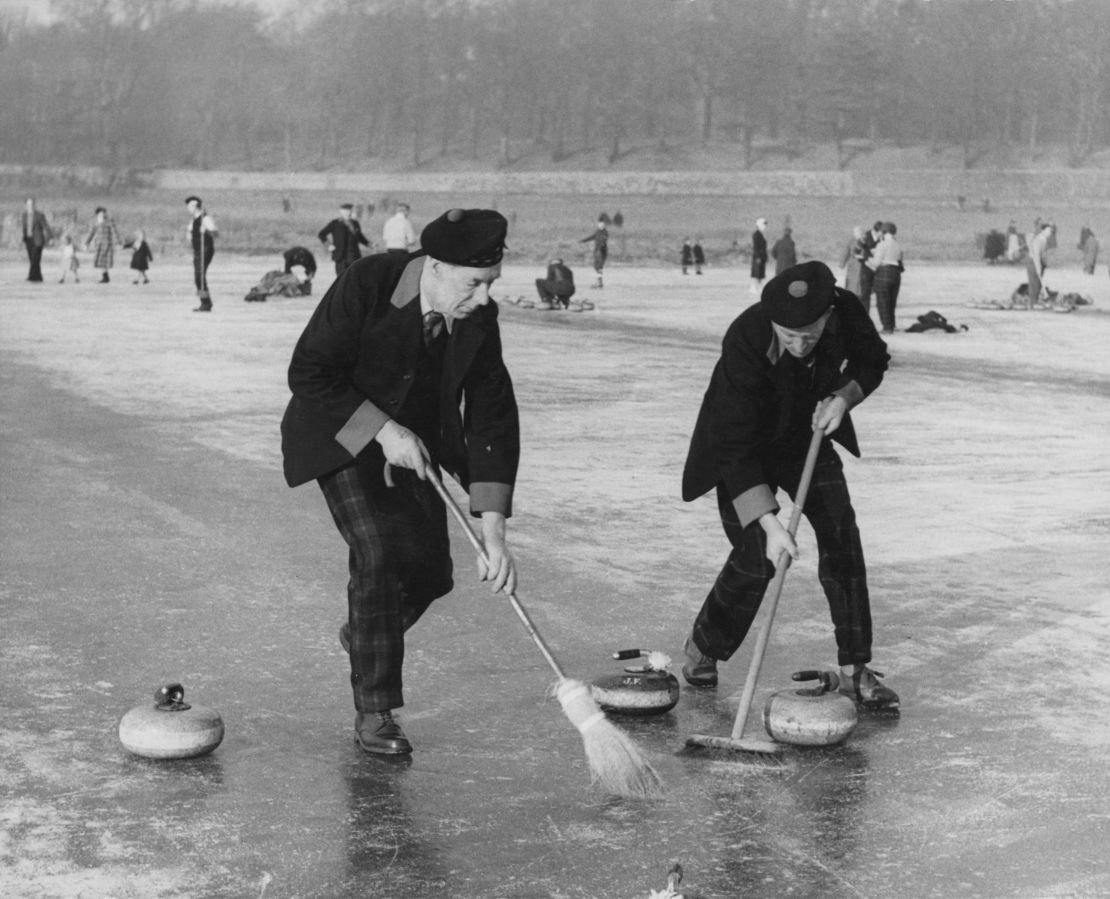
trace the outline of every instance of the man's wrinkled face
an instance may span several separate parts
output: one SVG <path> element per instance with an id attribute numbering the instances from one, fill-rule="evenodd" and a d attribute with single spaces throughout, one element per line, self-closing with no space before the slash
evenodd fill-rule
<path id="1" fill-rule="evenodd" d="M 821 337 L 831 313 L 831 309 L 825 312 L 817 321 L 809 325 L 797 329 L 787 328 L 772 322 L 772 326 L 779 341 L 792 356 L 801 359 L 806 357 L 811 353 Z"/>
<path id="2" fill-rule="evenodd" d="M 479 308 L 490 303 L 490 286 L 501 276 L 501 264 L 479 268 L 454 265 L 430 258 L 429 263 L 430 270 L 427 282 L 422 282 L 422 287 L 431 288 L 425 291 L 426 298 L 432 309 L 454 319 L 466 318 Z"/>

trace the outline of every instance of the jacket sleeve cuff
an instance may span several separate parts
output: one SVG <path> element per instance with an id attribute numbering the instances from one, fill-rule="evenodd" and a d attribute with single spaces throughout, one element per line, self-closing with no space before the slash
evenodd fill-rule
<path id="1" fill-rule="evenodd" d="M 336 435 L 335 440 L 355 458 L 372 440 L 390 418 L 388 415 L 368 400 L 364 400 Z"/>
<path id="2" fill-rule="evenodd" d="M 865 397 L 863 390 L 857 381 L 853 380 L 847 384 L 840 388 L 834 391 L 834 394 L 841 397 L 847 402 L 849 410 L 861 403 Z"/>
<path id="3" fill-rule="evenodd" d="M 768 512 L 777 513 L 780 507 L 776 501 L 773 493 L 768 484 L 760 484 L 745 491 L 733 499 L 733 505 L 742 527 L 747 527 Z"/>
<path id="4" fill-rule="evenodd" d="M 469 487 L 470 508 L 471 514 L 477 516 L 484 512 L 490 511 L 502 513 L 506 518 L 511 517 L 513 487 L 509 484 L 494 482 L 472 482 Z"/>

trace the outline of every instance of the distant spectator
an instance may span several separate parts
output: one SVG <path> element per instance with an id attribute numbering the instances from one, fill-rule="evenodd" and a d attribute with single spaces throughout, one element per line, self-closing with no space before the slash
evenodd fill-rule
<path id="1" fill-rule="evenodd" d="M 751 239 L 751 262 L 750 275 L 751 279 L 750 290 L 751 295 L 758 296 L 762 289 L 763 282 L 766 276 L 766 265 L 768 257 L 768 248 L 765 234 L 767 227 L 767 220 L 761 217 L 756 220 L 756 226 Z"/>
<path id="2" fill-rule="evenodd" d="M 397 205 L 395 213 L 383 225 L 383 242 L 388 253 L 409 253 L 417 247 L 417 237 L 413 226 L 409 218 L 410 206 L 402 203 Z"/>
<path id="3" fill-rule="evenodd" d="M 687 275 L 694 263 L 693 248 L 693 243 L 690 237 L 684 237 L 683 244 L 680 253 L 680 259 L 682 274 Z"/>
<path id="4" fill-rule="evenodd" d="M 603 271 L 608 253 L 608 242 L 609 236 L 605 220 L 607 216 L 599 218 L 594 233 L 582 239 L 580 243 L 593 242 L 592 262 L 597 278 L 593 286 L 599 289 L 603 288 Z"/>
<path id="5" fill-rule="evenodd" d="M 207 280 L 207 272 L 215 252 L 215 237 L 219 235 L 215 220 L 205 211 L 201 199 L 194 194 L 185 199 L 185 206 L 192 218 L 190 224 L 186 226 L 186 232 L 190 239 L 193 252 L 194 281 L 199 302 L 194 312 L 210 312 L 213 306 Z"/>
<path id="6" fill-rule="evenodd" d="M 1015 262 L 1021 257 L 1021 242 L 1015 221 L 1010 219 L 1006 234 L 1006 257 L 1008 262 Z"/>
<path id="7" fill-rule="evenodd" d="M 36 208 L 36 201 L 34 197 L 28 197 L 25 202 L 25 209 L 22 213 L 21 218 L 23 241 L 27 251 L 30 265 L 27 280 L 33 282 L 42 282 L 41 260 L 44 247 L 53 240 L 54 235 L 44 214 Z"/>
<path id="8" fill-rule="evenodd" d="M 792 234 L 792 229 L 788 226 L 784 228 L 782 236 L 776 241 L 771 250 L 771 255 L 775 260 L 777 274 L 797 264 L 796 249 Z"/>
<path id="9" fill-rule="evenodd" d="M 1007 244 L 1006 236 L 995 229 L 991 229 L 985 236 L 983 254 L 983 258 L 993 265 L 1005 256 Z"/>
<path id="10" fill-rule="evenodd" d="M 1093 275 L 1095 271 L 1100 245 L 1093 231 L 1085 227 L 1085 234 L 1081 241 L 1080 248 L 1083 254 L 1083 269 L 1086 274 Z"/>
<path id="11" fill-rule="evenodd" d="M 130 267 L 136 274 L 133 284 L 146 284 L 150 282 L 147 273 L 153 258 L 151 250 L 145 239 L 145 232 L 140 228 L 133 238 L 129 240 L 122 246 L 133 249 Z"/>
<path id="12" fill-rule="evenodd" d="M 284 273 L 288 274 L 292 272 L 294 266 L 302 266 L 307 281 L 308 289 L 305 294 L 311 293 L 311 282 L 317 271 L 317 263 L 314 255 L 308 248 L 301 246 L 294 246 L 283 252 L 284 268 Z"/>
<path id="13" fill-rule="evenodd" d="M 705 256 L 703 247 L 701 237 L 695 237 L 693 248 L 693 258 L 695 269 L 695 274 L 700 276 L 703 272 L 703 267 L 705 264 Z"/>
<path id="14" fill-rule="evenodd" d="M 1053 226 L 1049 223 L 1043 223 L 1036 234 L 1029 240 L 1029 251 L 1025 261 L 1027 273 L 1028 284 L 1027 305 L 1031 309 L 1041 301 L 1043 287 L 1043 275 L 1047 267 L 1049 243 Z"/>
<path id="15" fill-rule="evenodd" d="M 872 262 L 872 257 L 874 249 L 882 238 L 883 221 L 876 221 L 869 231 L 865 233 L 861 246 L 862 250 L 861 260 L 859 297 L 866 311 L 870 312 L 875 267 Z"/>
<path id="16" fill-rule="evenodd" d="M 369 246 L 369 242 L 363 233 L 358 219 L 353 216 L 353 204 L 344 202 L 339 208 L 339 216 L 328 223 L 318 233 L 319 240 L 330 249 L 337 276 L 361 256 L 360 245 Z"/>
<path id="17" fill-rule="evenodd" d="M 69 273 L 73 274 L 74 283 L 79 283 L 78 269 L 80 265 L 76 246 L 71 234 L 67 232 L 62 236 L 61 250 L 62 272 L 59 283 L 65 283 Z"/>
<path id="18" fill-rule="evenodd" d="M 110 283 L 109 271 L 114 265 L 114 250 L 116 245 L 122 243 L 117 229 L 114 223 L 108 216 L 106 208 L 101 206 L 95 209 L 95 221 L 86 240 L 86 249 L 90 250 L 94 256 L 92 264 L 94 268 L 100 269 L 102 273 L 99 283 Z"/>
<path id="19" fill-rule="evenodd" d="M 863 247 L 862 243 L 866 231 L 863 226 L 855 226 L 851 237 L 847 242 L 841 260 L 841 266 L 844 270 L 844 288 L 858 297 L 860 292 L 860 268 L 862 264 Z"/>
<path id="20" fill-rule="evenodd" d="M 897 229 L 894 223 L 887 222 L 882 225 L 882 236 L 875 248 L 869 263 L 874 271 L 873 285 L 875 294 L 877 311 L 880 319 L 882 333 L 891 335 L 895 330 L 895 311 L 900 289 L 901 275 L 904 269 L 902 249 L 896 238 Z"/>
<path id="21" fill-rule="evenodd" d="M 541 304 L 546 304 L 546 308 L 569 308 L 570 300 L 576 290 L 572 271 L 561 258 L 554 258 L 547 267 L 546 277 L 535 281 Z"/>

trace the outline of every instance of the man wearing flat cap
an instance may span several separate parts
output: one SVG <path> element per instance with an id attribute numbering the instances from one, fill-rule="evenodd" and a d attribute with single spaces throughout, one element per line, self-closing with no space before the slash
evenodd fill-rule
<path id="1" fill-rule="evenodd" d="M 350 265 L 361 257 L 360 245 L 369 246 L 369 242 L 362 231 L 359 221 L 353 217 L 353 206 L 349 203 L 342 203 L 339 208 L 340 212 L 338 217 L 332 220 L 319 231 L 318 238 L 326 247 L 330 246 L 337 277 Z"/>
<path id="2" fill-rule="evenodd" d="M 339 636 L 349 655 L 356 716 L 356 742 L 367 752 L 391 755 L 411 752 L 412 747 L 392 712 L 402 706 L 402 667 L 406 632 L 432 603 L 453 588 L 445 507 L 426 474 L 444 468 L 468 490 L 471 515 L 479 518 L 489 565 L 479 559 L 479 574 L 495 591 L 516 589 L 516 567 L 506 541 L 506 519 L 510 516 L 520 445 L 517 406 L 510 377 L 503 361 L 496 306 L 488 290 L 499 274 L 508 222 L 494 210 L 452 209 L 428 225 L 421 235 L 422 252 L 365 256 L 348 267 L 325 294 L 295 347 L 288 375 L 292 396 L 282 422 L 284 473 L 290 487 L 316 479 L 349 550 L 348 619 Z"/>
<path id="3" fill-rule="evenodd" d="M 694 686 L 715 686 L 718 680 L 717 662 L 732 657 L 750 629 L 779 559 L 785 554 L 798 559 L 796 542 L 778 518 L 777 489 L 795 496 L 813 430 L 823 428 L 832 440 L 823 440 L 803 512 L 814 529 L 818 547 L 818 574 L 829 604 L 841 668 L 841 690 L 866 708 L 894 708 L 900 700 L 870 667 L 873 631 L 861 540 L 834 440 L 856 456 L 860 455 L 849 412 L 879 386 L 890 359 L 886 347 L 855 295 L 835 286 L 835 277 L 826 264 L 814 260 L 786 269 L 765 284 L 760 300 L 737 317 L 728 329 L 693 431 L 682 483 L 683 500 L 692 501 L 715 488 L 722 525 L 733 550 L 707 596 L 685 644 L 684 678 Z"/>

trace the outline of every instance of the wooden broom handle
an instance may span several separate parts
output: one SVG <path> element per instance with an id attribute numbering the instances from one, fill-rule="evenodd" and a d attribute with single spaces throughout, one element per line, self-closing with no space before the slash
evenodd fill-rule
<path id="1" fill-rule="evenodd" d="M 488 569 L 490 561 L 483 543 L 464 513 L 453 498 L 432 466 L 428 465 L 425 469 L 426 475 L 449 510 L 462 527 L 473 547 Z M 515 612 L 529 634 L 553 670 L 561 681 L 567 679 L 564 671 L 545 641 L 537 630 L 528 613 L 513 592 L 505 591 Z"/>
<path id="2" fill-rule="evenodd" d="M 763 625 L 759 631 L 731 735 L 733 740 L 740 740 L 753 699 L 759 673 L 769 640 L 771 628 L 787 572 L 791 562 L 791 556 L 784 551 L 776 564 L 776 571 L 769 588 L 770 596 Z M 822 428 L 814 430 L 808 449 L 803 469 L 794 498 L 794 506 L 787 529 L 793 539 L 796 535 L 814 471 L 818 454 L 826 430 Z"/>

